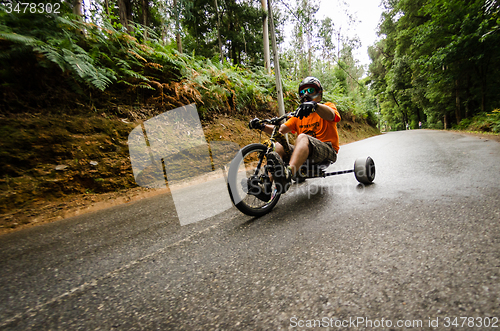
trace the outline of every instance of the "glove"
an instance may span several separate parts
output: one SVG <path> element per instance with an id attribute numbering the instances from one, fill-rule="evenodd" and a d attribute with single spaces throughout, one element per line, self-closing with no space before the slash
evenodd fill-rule
<path id="1" fill-rule="evenodd" d="M 317 103 L 313 101 L 309 101 L 301 104 L 297 109 L 294 115 L 300 119 L 301 119 L 308 116 L 313 112 L 315 112 L 317 107 Z"/>
<path id="2" fill-rule="evenodd" d="M 250 129 L 254 129 L 263 130 L 265 126 L 265 125 L 259 122 L 261 121 L 257 118 L 255 118 L 250 121 L 248 126 L 249 126 Z"/>

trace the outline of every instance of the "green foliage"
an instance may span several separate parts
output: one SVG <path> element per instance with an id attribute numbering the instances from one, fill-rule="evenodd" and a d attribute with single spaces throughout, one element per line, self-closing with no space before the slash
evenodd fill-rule
<path id="1" fill-rule="evenodd" d="M 226 62 L 223 64 L 217 61 L 213 61 L 209 59 L 190 57 L 185 56 L 186 62 L 185 70 L 186 83 L 194 88 L 200 93 L 202 104 L 199 108 L 202 113 L 211 112 L 218 112 L 222 110 L 235 110 L 239 112 L 246 112 L 249 108 L 264 111 L 271 101 L 275 87 L 273 77 L 266 74 L 262 68 L 256 68 L 253 70 L 246 69 L 238 66 L 233 66 Z"/>
<path id="2" fill-rule="evenodd" d="M 186 36 L 184 45 L 188 52 L 196 51 L 196 54 L 209 58 L 220 54 L 218 34 L 220 36 L 222 45 L 223 57 L 231 61 L 235 64 L 255 65 L 260 63 L 263 57 L 262 18 L 263 13 L 260 8 L 260 4 L 251 1 L 217 0 L 218 8 L 215 8 L 215 1 L 195 0 L 184 6 L 182 22 L 186 32 Z"/>
<path id="3" fill-rule="evenodd" d="M 140 43 L 137 38 L 126 33 L 115 29 L 109 22 L 103 22 L 102 27 L 61 16 L 53 15 L 50 20 L 42 19 L 29 20 L 23 15 L 15 16 L 1 12 L 0 38 L 8 41 L 7 48 L 3 50 L 0 60 L 4 68 L 16 69 L 5 64 L 14 62 L 20 58 L 34 58 L 37 64 L 48 69 L 55 65 L 60 69 L 65 77 L 70 80 L 77 90 L 81 91 L 81 84 L 103 91 L 113 83 L 122 82 L 132 86 L 153 88 L 147 84 L 151 79 L 158 78 L 150 75 L 147 69 L 155 67 L 164 69 L 154 73 L 161 77 L 166 75 L 176 79 L 180 78 L 180 66 L 184 63 L 176 59 L 176 55 L 160 46 L 155 49 L 146 43 Z M 14 75 L 6 70 L 2 73 L 8 77 Z M 31 25 L 31 29 L 26 28 Z"/>
<path id="4" fill-rule="evenodd" d="M 232 43 L 226 45 L 227 49 L 238 51 L 239 61 L 221 61 L 218 52 L 206 52 L 216 56 L 210 57 L 201 56 L 206 49 L 198 46 L 191 54 L 180 54 L 175 44 L 166 42 L 165 37 L 156 34 L 157 30 L 130 22 L 128 31 L 118 21 L 116 14 L 100 16 L 98 10 L 91 11 L 92 17 L 98 24 L 81 21 L 70 14 L 46 16 L 25 14 L 13 15 L 0 11 L 0 41 L 2 45 L 0 74 L 13 95 L 31 91 L 47 89 L 47 85 L 59 84 L 63 88 L 70 87 L 90 100 L 100 93 L 105 96 L 107 92 L 118 92 L 131 102 L 139 101 L 152 104 L 159 110 L 171 109 L 182 104 L 196 102 L 202 116 L 208 119 L 213 113 L 224 112 L 250 113 L 276 111 L 276 87 L 273 75 L 268 75 L 262 66 L 241 66 L 231 64 L 240 62 L 261 64 L 260 47 L 261 11 L 256 9 L 255 4 L 242 4 L 232 1 L 221 1 L 220 6 L 224 9 L 223 22 L 230 17 L 238 18 L 232 23 L 244 30 L 223 32 L 222 37 Z M 319 77 L 325 87 L 324 100 L 336 103 L 340 111 L 375 123 L 373 107 L 374 101 L 367 88 L 359 87 L 357 80 L 362 74 L 354 64 L 352 53 L 347 51 L 339 65 L 333 65 L 330 58 L 323 61 L 313 58 L 312 75 Z M 300 79 L 285 68 L 283 75 L 286 109 L 291 111 L 297 107 L 298 101 L 296 89 Z M 185 7 L 184 19 L 186 31 L 190 31 L 189 20 L 199 20 L 198 10 L 209 14 L 214 9 L 209 3 L 202 9 L 195 7 Z M 32 68 L 36 70 L 38 86 L 30 86 L 27 81 L 28 73 Z M 213 40 L 215 30 L 198 30 L 207 27 L 197 26 L 197 33 L 208 33 L 207 38 Z M 192 34 L 192 43 L 200 43 L 200 37 L 196 34 Z M 52 81 L 42 84 L 47 77 L 53 77 Z M 333 23 L 325 22 L 331 30 Z M 334 45 L 331 40 L 325 47 Z M 295 61 L 293 55 L 288 62 Z M 332 50 L 324 49 L 332 54 Z M 214 19 L 209 17 L 207 22 Z"/>
<path id="5" fill-rule="evenodd" d="M 111 69 L 98 67 L 95 66 L 95 60 L 83 49 L 77 45 L 72 44 L 69 49 L 65 48 L 58 48 L 48 44 L 44 44 L 33 48 L 34 51 L 39 53 L 45 55 L 48 60 L 58 65 L 63 72 L 72 72 L 78 80 L 102 91 L 106 89 L 116 78 L 113 71 Z"/>
<path id="6" fill-rule="evenodd" d="M 500 133 L 500 109 L 496 109 L 489 113 L 482 113 L 477 115 L 473 117 L 462 120 L 459 124 L 454 127 L 455 129 L 471 131 L 477 131 L 490 132 L 498 134 Z"/>
<path id="7" fill-rule="evenodd" d="M 500 97 L 497 92 L 500 85 L 499 73 L 500 61 L 500 35 L 497 28 L 499 6 L 489 1 L 483 0 L 466 1 L 462 0 L 423 0 L 413 1 L 398 0 L 387 3 L 384 19 L 380 27 L 380 33 L 385 37 L 369 51 L 373 62 L 370 68 L 373 85 L 381 101 L 384 119 L 409 123 L 427 120 L 430 128 L 434 125 L 450 127 L 451 122 L 459 123 L 462 119 L 499 107 Z"/>
<path id="8" fill-rule="evenodd" d="M 253 71 L 229 64 L 184 54 L 178 54 L 175 50 L 157 43 L 139 43 L 138 39 L 115 29 L 109 24 L 105 23 L 103 28 L 62 17 L 54 17 L 56 24 L 52 26 L 47 26 L 40 22 L 41 28 L 49 31 L 46 38 L 17 34 L 15 26 L 3 26 L 0 37 L 10 42 L 9 50 L 3 53 L 2 59 L 7 62 L 21 53 L 25 56 L 34 56 L 37 60 L 38 64 L 48 69 L 53 66 L 58 67 L 69 79 L 96 89 L 103 91 L 112 85 L 120 84 L 141 89 L 155 90 L 157 86 L 183 80 L 193 97 L 191 101 L 197 101 L 196 95 L 200 94 L 201 110 L 206 111 L 234 110 L 241 111 L 249 107 L 258 109 L 268 104 L 275 89 L 273 78 L 264 73 L 263 68 L 257 68 Z"/>

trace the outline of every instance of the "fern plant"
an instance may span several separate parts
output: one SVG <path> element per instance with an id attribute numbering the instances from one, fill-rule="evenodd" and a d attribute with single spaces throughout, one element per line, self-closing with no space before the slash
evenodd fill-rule
<path id="1" fill-rule="evenodd" d="M 108 21 L 101 22 L 99 26 L 73 19 L 69 16 L 52 16 L 50 20 L 22 15 L 17 18 L 0 11 L 0 38 L 7 42 L 0 55 L 1 75 L 12 79 L 14 71 L 7 63 L 12 59 L 26 56 L 32 62 L 49 70 L 58 67 L 75 91 L 81 92 L 94 89 L 104 91 L 111 87 L 123 90 L 123 84 L 130 90 L 150 90 L 151 102 L 162 102 L 169 99 L 169 105 L 184 102 L 198 102 L 202 112 L 238 111 L 243 113 L 249 109 L 265 109 L 273 99 L 275 92 L 274 79 L 261 69 L 251 70 L 187 54 L 179 54 L 174 47 L 158 42 L 158 38 L 153 31 L 148 32 L 150 40 L 146 41 L 142 40 L 142 30 L 137 28 L 131 34 L 117 29 Z"/>

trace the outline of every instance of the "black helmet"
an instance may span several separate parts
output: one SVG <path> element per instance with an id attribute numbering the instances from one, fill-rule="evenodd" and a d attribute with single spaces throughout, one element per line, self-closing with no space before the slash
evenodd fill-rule
<path id="1" fill-rule="evenodd" d="M 299 94 L 304 87 L 308 87 L 310 86 L 315 87 L 318 92 L 320 92 L 323 90 L 320 80 L 315 77 L 305 77 L 299 85 Z"/>
<path id="2" fill-rule="evenodd" d="M 301 99 L 302 97 L 301 92 L 308 87 L 312 87 L 317 91 L 313 94 L 317 94 L 322 93 L 323 89 L 321 83 L 318 78 L 312 77 L 305 77 L 299 85 L 299 90 L 298 88 L 299 96 Z"/>

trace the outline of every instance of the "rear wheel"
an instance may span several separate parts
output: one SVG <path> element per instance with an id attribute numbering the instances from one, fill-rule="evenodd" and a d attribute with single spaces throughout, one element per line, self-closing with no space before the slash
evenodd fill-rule
<path id="1" fill-rule="evenodd" d="M 370 156 L 366 158 L 359 158 L 355 161 L 354 168 L 354 174 L 359 183 L 368 184 L 372 183 L 375 177 L 375 165 L 373 160 Z"/>
<path id="2" fill-rule="evenodd" d="M 267 146 L 260 144 L 250 144 L 241 149 L 231 163 L 228 173 L 228 186 L 229 194 L 234 205 L 243 213 L 250 216 L 262 216 L 270 212 L 279 200 L 280 196 L 274 183 L 269 180 L 270 170 L 267 164 L 267 160 L 266 156 Z"/>

